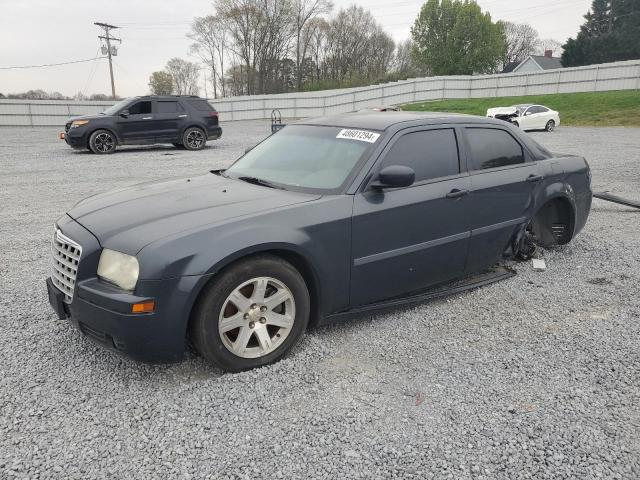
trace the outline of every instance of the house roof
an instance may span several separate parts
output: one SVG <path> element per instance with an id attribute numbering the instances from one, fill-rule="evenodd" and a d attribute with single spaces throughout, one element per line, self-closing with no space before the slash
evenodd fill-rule
<path id="1" fill-rule="evenodd" d="M 517 72 L 521 66 L 527 62 L 530 59 L 535 63 L 543 70 L 559 69 L 564 67 L 563 66 L 560 58 L 556 57 L 547 57 L 543 55 L 530 55 L 513 69 L 512 72 Z M 510 73 L 508 72 L 502 72 L 505 73 Z"/>
<path id="2" fill-rule="evenodd" d="M 556 57 L 547 57 L 543 55 L 531 55 L 531 58 L 544 70 L 563 68 L 560 58 Z"/>
<path id="3" fill-rule="evenodd" d="M 502 73 L 510 73 L 522 62 L 509 62 L 503 69 L 501 72 Z"/>

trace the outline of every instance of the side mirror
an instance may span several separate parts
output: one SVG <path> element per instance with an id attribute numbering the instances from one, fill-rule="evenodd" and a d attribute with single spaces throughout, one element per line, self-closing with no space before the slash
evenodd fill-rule
<path id="1" fill-rule="evenodd" d="M 120 112 L 120 116 L 124 118 L 128 118 L 130 114 L 129 110 L 122 110 L 124 111 Z"/>
<path id="2" fill-rule="evenodd" d="M 529 111 L 528 111 L 526 113 L 525 111 L 525 116 L 529 116 L 533 113 Z"/>
<path id="3" fill-rule="evenodd" d="M 407 187 L 413 184 L 415 180 L 415 171 L 410 167 L 398 165 L 392 165 L 384 168 L 379 172 L 377 180 L 370 185 L 375 188 L 379 189 L 388 188 L 394 188 Z"/>

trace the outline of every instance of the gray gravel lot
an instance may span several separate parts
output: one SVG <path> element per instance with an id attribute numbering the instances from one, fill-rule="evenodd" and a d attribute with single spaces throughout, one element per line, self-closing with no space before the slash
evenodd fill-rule
<path id="1" fill-rule="evenodd" d="M 136 364 L 97 347 L 54 314 L 48 306 L 44 282 L 49 270 L 49 251 L 53 222 L 79 199 L 98 192 L 156 178 L 196 174 L 226 164 L 268 132 L 268 122 L 225 123 L 225 136 L 202 152 L 186 152 L 167 147 L 129 148 L 109 157 L 73 152 L 56 139 L 56 129 L 0 128 L 0 478 L 394 478 L 516 479 L 533 478 L 640 478 L 640 211 L 596 200 L 586 230 L 567 247 L 545 253 L 547 272 L 534 272 L 529 264 L 517 264 L 518 276 L 481 289 L 415 307 L 310 331 L 293 354 L 276 365 L 240 374 L 223 374 L 192 354 L 181 364 L 162 366 Z M 592 166 L 595 186 L 640 200 L 640 129 L 561 128 L 551 134 L 531 134 L 552 150 L 585 155 Z"/>

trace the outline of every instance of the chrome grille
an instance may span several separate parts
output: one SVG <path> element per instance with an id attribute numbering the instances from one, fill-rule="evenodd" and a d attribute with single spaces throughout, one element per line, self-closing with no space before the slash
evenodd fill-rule
<path id="1" fill-rule="evenodd" d="M 71 303 L 74 291 L 78 266 L 83 248 L 78 244 L 64 235 L 58 228 L 56 230 L 52 244 L 53 263 L 52 282 L 64 295 L 64 302 Z"/>

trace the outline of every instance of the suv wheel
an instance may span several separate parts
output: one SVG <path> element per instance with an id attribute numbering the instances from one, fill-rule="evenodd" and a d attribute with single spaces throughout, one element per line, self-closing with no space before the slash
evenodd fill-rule
<path id="1" fill-rule="evenodd" d="M 182 141 L 182 145 L 188 150 L 200 150 L 204 148 L 206 143 L 206 138 L 204 132 L 200 128 L 194 127 L 190 127 L 184 132 Z"/>
<path id="2" fill-rule="evenodd" d="M 265 255 L 249 258 L 232 266 L 206 287 L 196 306 L 190 325 L 190 335 L 194 345 L 202 356 L 227 371 L 241 371 L 265 365 L 278 360 L 295 345 L 307 327 L 310 308 L 309 294 L 302 276 L 291 264 L 275 256 Z"/>
<path id="3" fill-rule="evenodd" d="M 114 152 L 117 144 L 115 136 L 110 132 L 106 130 L 97 130 L 90 135 L 89 142 L 89 148 L 93 153 L 98 154 L 109 154 Z"/>

